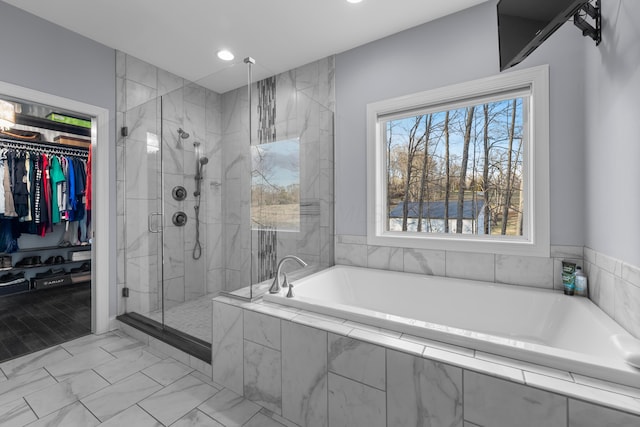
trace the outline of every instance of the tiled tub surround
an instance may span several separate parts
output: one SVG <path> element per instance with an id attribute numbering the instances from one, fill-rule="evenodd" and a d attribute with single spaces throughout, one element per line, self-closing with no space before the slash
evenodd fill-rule
<path id="1" fill-rule="evenodd" d="M 570 298 L 561 293 L 537 288 L 512 286 L 483 282 L 347 266 L 335 266 L 293 282 L 295 298 L 286 298 L 286 288 L 278 294 L 265 294 L 265 301 L 343 318 L 428 339 L 436 340 L 596 377 L 640 388 L 640 370 L 629 366 L 611 339 L 615 335 L 633 340 L 632 336 L 588 299 L 578 297 Z"/>
<path id="2" fill-rule="evenodd" d="M 589 298 L 606 313 L 635 337 L 640 339 L 640 268 L 610 257 L 587 247 L 575 246 L 552 246 L 549 258 L 428 250 L 366 245 L 366 236 L 336 235 L 335 262 L 337 264 L 475 280 L 562 290 L 561 268 L 563 260 L 571 261 L 583 266 L 589 278 Z"/>
<path id="3" fill-rule="evenodd" d="M 288 420 L 302 426 L 394 426 L 409 425 L 505 427 L 536 427 L 543 426 L 565 427 L 640 426 L 640 389 L 628 387 L 533 364 L 353 322 L 269 303 L 246 303 L 226 297 L 217 297 L 213 303 L 214 336 L 212 368 L 214 381 L 258 403 Z"/>

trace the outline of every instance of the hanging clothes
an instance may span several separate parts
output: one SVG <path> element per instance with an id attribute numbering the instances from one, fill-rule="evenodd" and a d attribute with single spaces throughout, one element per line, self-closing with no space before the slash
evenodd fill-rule
<path id="1" fill-rule="evenodd" d="M 52 209 L 52 224 L 58 224 L 61 220 L 60 210 L 61 212 L 62 183 L 66 180 L 59 160 L 57 156 L 52 156 L 51 161 L 50 173 L 52 193 L 51 201 Z"/>
<path id="2" fill-rule="evenodd" d="M 19 218 L 23 218 L 28 215 L 29 211 L 28 204 L 29 194 L 27 188 L 27 184 L 28 178 L 25 163 L 25 158 L 24 153 L 20 153 L 15 157 L 14 168 L 14 181 L 13 192 L 14 204 L 17 215 Z"/>
<path id="3" fill-rule="evenodd" d="M 5 208 L 4 217 L 17 217 L 17 212 L 16 214 L 14 203 L 11 185 L 11 170 L 13 162 L 12 157 L 12 151 L 8 151 L 6 159 L 3 161 L 4 165 L 4 170 L 3 181 L 5 200 Z"/>

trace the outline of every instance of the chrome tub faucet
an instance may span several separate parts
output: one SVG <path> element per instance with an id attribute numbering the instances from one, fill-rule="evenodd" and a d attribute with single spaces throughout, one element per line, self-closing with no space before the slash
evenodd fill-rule
<path id="1" fill-rule="evenodd" d="M 277 268 L 277 272 L 268 293 L 274 294 L 279 293 L 282 288 L 289 286 L 286 276 L 284 273 L 284 279 L 282 283 L 280 281 L 281 270 L 284 263 L 289 259 L 294 260 L 299 263 L 302 267 L 306 267 L 307 263 L 300 258 L 292 255 L 289 255 L 282 258 L 279 262 Z M 294 295 L 290 292 L 291 296 Z"/>

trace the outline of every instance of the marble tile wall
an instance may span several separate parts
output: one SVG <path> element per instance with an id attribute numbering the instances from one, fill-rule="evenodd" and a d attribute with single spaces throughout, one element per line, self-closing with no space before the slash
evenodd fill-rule
<path id="1" fill-rule="evenodd" d="M 277 252 L 279 257 L 290 254 L 298 255 L 310 264 L 325 266 L 333 265 L 333 139 L 333 127 L 334 97 L 333 74 L 334 67 L 333 56 L 275 76 L 276 93 L 275 102 L 275 131 L 277 140 L 300 138 L 300 201 L 314 208 L 300 216 L 300 232 L 278 232 Z M 223 219 L 225 257 L 223 261 L 226 281 L 226 290 L 232 291 L 250 284 L 251 263 L 257 256 L 254 243 L 252 256 L 252 241 L 257 242 L 257 233 L 249 231 L 246 225 L 250 223 L 250 169 L 248 99 L 247 87 L 243 87 L 221 95 L 223 143 L 222 158 L 222 186 L 225 196 L 222 215 Z M 253 90 L 251 104 L 252 144 L 258 143 L 258 90 Z"/>
<path id="2" fill-rule="evenodd" d="M 640 268 L 595 251 L 590 248 L 585 247 L 585 270 L 587 274 L 590 297 L 598 306 L 633 335 L 640 340 Z"/>
<path id="3" fill-rule="evenodd" d="M 340 264 L 396 271 L 478 280 L 500 283 L 562 290 L 561 265 L 562 260 L 569 260 L 582 264 L 583 260 L 583 248 L 576 246 L 552 246 L 550 258 L 435 250 L 389 247 L 367 245 L 365 236 L 337 235 L 335 241 L 335 263 Z"/>
<path id="4" fill-rule="evenodd" d="M 116 55 L 117 95 L 117 129 L 127 126 L 128 134 L 124 137 L 118 130 L 117 159 L 118 294 L 125 285 L 130 288 L 130 297 L 118 304 L 118 312 L 135 311 L 145 314 L 160 308 L 161 267 L 160 254 L 164 255 L 165 308 L 223 289 L 224 283 L 222 256 L 221 149 L 222 140 L 220 95 L 120 51 Z M 195 179 L 197 156 L 195 142 L 200 142 L 201 154 L 210 158 L 204 170 L 201 205 L 201 240 L 204 255 L 198 260 L 193 260 L 192 253 L 195 241 Z M 182 228 L 172 224 L 171 217 L 175 211 L 184 211 L 188 216 L 187 224 Z M 171 190 L 178 185 L 185 186 L 188 196 L 184 201 L 176 201 L 171 196 Z M 148 226 L 155 228 L 163 225 L 164 247 L 159 234 L 149 233 Z M 165 218 L 152 217 L 149 225 L 149 213 L 162 212 L 161 200 L 164 200 Z M 188 139 L 179 139 L 177 131 L 180 127 L 190 134 Z M 158 148 L 162 144 L 162 157 Z"/>
<path id="5" fill-rule="evenodd" d="M 473 350 L 431 342 L 400 339 L 391 331 L 369 331 L 365 325 L 341 323 L 339 319 L 263 304 L 253 304 L 218 298 L 214 302 L 214 325 L 219 328 L 219 338 L 213 346 L 214 354 L 230 347 L 241 351 L 213 366 L 213 380 L 228 387 L 242 384 L 244 396 L 296 425 L 313 426 L 379 426 L 424 425 L 460 427 L 503 427 L 524 426 L 585 427 L 611 425 L 630 427 L 640 425 L 640 392 L 626 387 L 622 392 L 628 396 L 603 392 L 601 383 L 594 390 L 569 380 L 535 374 L 533 366 L 520 365 L 533 372 L 521 371 L 505 359 L 495 364 L 475 358 Z M 620 411 L 626 404 L 630 411 Z M 593 404 L 590 399 L 598 395 L 597 399 Z"/>

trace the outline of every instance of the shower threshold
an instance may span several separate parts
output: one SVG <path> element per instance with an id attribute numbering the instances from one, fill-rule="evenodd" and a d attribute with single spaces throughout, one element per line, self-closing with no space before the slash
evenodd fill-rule
<path id="1" fill-rule="evenodd" d="M 122 315 L 117 316 L 116 319 L 155 338 L 205 362 L 211 364 L 212 357 L 211 344 L 203 340 L 187 334 L 181 331 L 162 324 L 137 313 L 127 313 Z"/>

